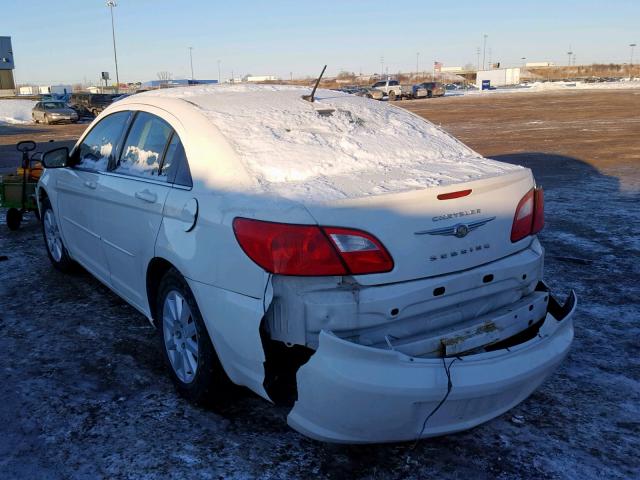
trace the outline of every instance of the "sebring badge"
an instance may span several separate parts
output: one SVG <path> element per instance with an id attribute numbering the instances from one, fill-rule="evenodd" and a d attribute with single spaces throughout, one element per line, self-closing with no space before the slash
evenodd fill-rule
<path id="1" fill-rule="evenodd" d="M 496 217 L 492 217 L 474 221 L 465 224 L 461 223 L 446 227 L 436 229 L 413 232 L 417 235 L 433 235 L 454 236 L 458 238 L 464 238 L 470 232 L 494 220 Z"/>

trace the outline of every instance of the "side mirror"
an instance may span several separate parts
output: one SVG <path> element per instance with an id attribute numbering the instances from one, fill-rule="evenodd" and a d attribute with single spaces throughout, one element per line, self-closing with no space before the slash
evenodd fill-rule
<path id="1" fill-rule="evenodd" d="M 69 151 L 68 147 L 61 147 L 49 151 L 43 154 L 41 162 L 45 168 L 62 168 L 67 166 L 69 158 Z"/>

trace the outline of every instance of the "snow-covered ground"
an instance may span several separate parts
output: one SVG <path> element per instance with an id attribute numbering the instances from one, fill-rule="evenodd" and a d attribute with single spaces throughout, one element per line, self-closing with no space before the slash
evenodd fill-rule
<path id="1" fill-rule="evenodd" d="M 507 93 L 526 93 L 552 91 L 591 90 L 610 90 L 633 89 L 640 89 L 640 80 L 634 79 L 625 81 L 592 83 L 582 82 L 554 81 L 552 82 L 537 82 L 510 87 L 499 87 L 493 90 L 486 90 L 482 91 L 477 89 L 447 91 L 445 96 L 480 95 Z"/>
<path id="2" fill-rule="evenodd" d="M 30 100 L 0 99 L 0 124 L 23 124 L 32 123 L 32 117 L 31 113 L 36 101 Z"/>

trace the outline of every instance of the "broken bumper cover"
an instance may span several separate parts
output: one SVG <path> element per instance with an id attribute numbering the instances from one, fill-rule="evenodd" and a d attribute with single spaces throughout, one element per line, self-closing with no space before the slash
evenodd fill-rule
<path id="1" fill-rule="evenodd" d="M 340 443 L 375 443 L 413 440 L 465 430 L 492 419 L 510 409 L 528 397 L 557 367 L 568 353 L 573 339 L 573 315 L 576 304 L 576 295 L 572 292 L 562 307 L 551 297 L 548 312 L 536 336 L 526 342 L 500 350 L 444 359 L 451 376 L 452 388 L 445 402 L 438 408 L 448 389 L 448 380 L 442 358 L 426 359 L 411 357 L 396 351 L 367 347 L 340 339 L 329 333 L 321 332 L 318 350 L 297 373 L 298 399 L 288 417 L 288 424 L 297 431 L 317 440 Z M 429 419 L 423 429 L 424 420 L 431 414 Z"/>

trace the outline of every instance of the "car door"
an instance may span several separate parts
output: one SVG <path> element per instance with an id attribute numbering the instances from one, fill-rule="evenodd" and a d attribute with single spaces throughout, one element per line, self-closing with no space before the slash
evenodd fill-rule
<path id="1" fill-rule="evenodd" d="M 138 111 L 132 121 L 117 160 L 114 160 L 108 171 L 102 175 L 98 193 L 100 217 L 98 233 L 102 241 L 102 247 L 108 263 L 112 288 L 131 303 L 144 311 L 147 304 L 146 291 L 146 267 L 153 257 L 156 237 L 160 227 L 165 199 L 171 187 L 166 172 L 162 170 L 162 162 L 173 132 L 172 127 L 164 120 L 150 112 Z"/>
<path id="2" fill-rule="evenodd" d="M 62 233 L 66 245 L 72 257 L 103 282 L 108 284 L 109 272 L 98 232 L 101 214 L 98 210 L 97 193 L 101 172 L 106 171 L 110 160 L 114 157 L 131 112 L 118 112 L 106 117 L 93 126 L 71 153 L 71 167 L 56 170 L 56 205 Z"/>
<path id="3" fill-rule="evenodd" d="M 43 121 L 43 106 L 42 102 L 40 102 L 36 105 L 34 113 L 34 120 L 36 120 L 39 122 Z"/>

